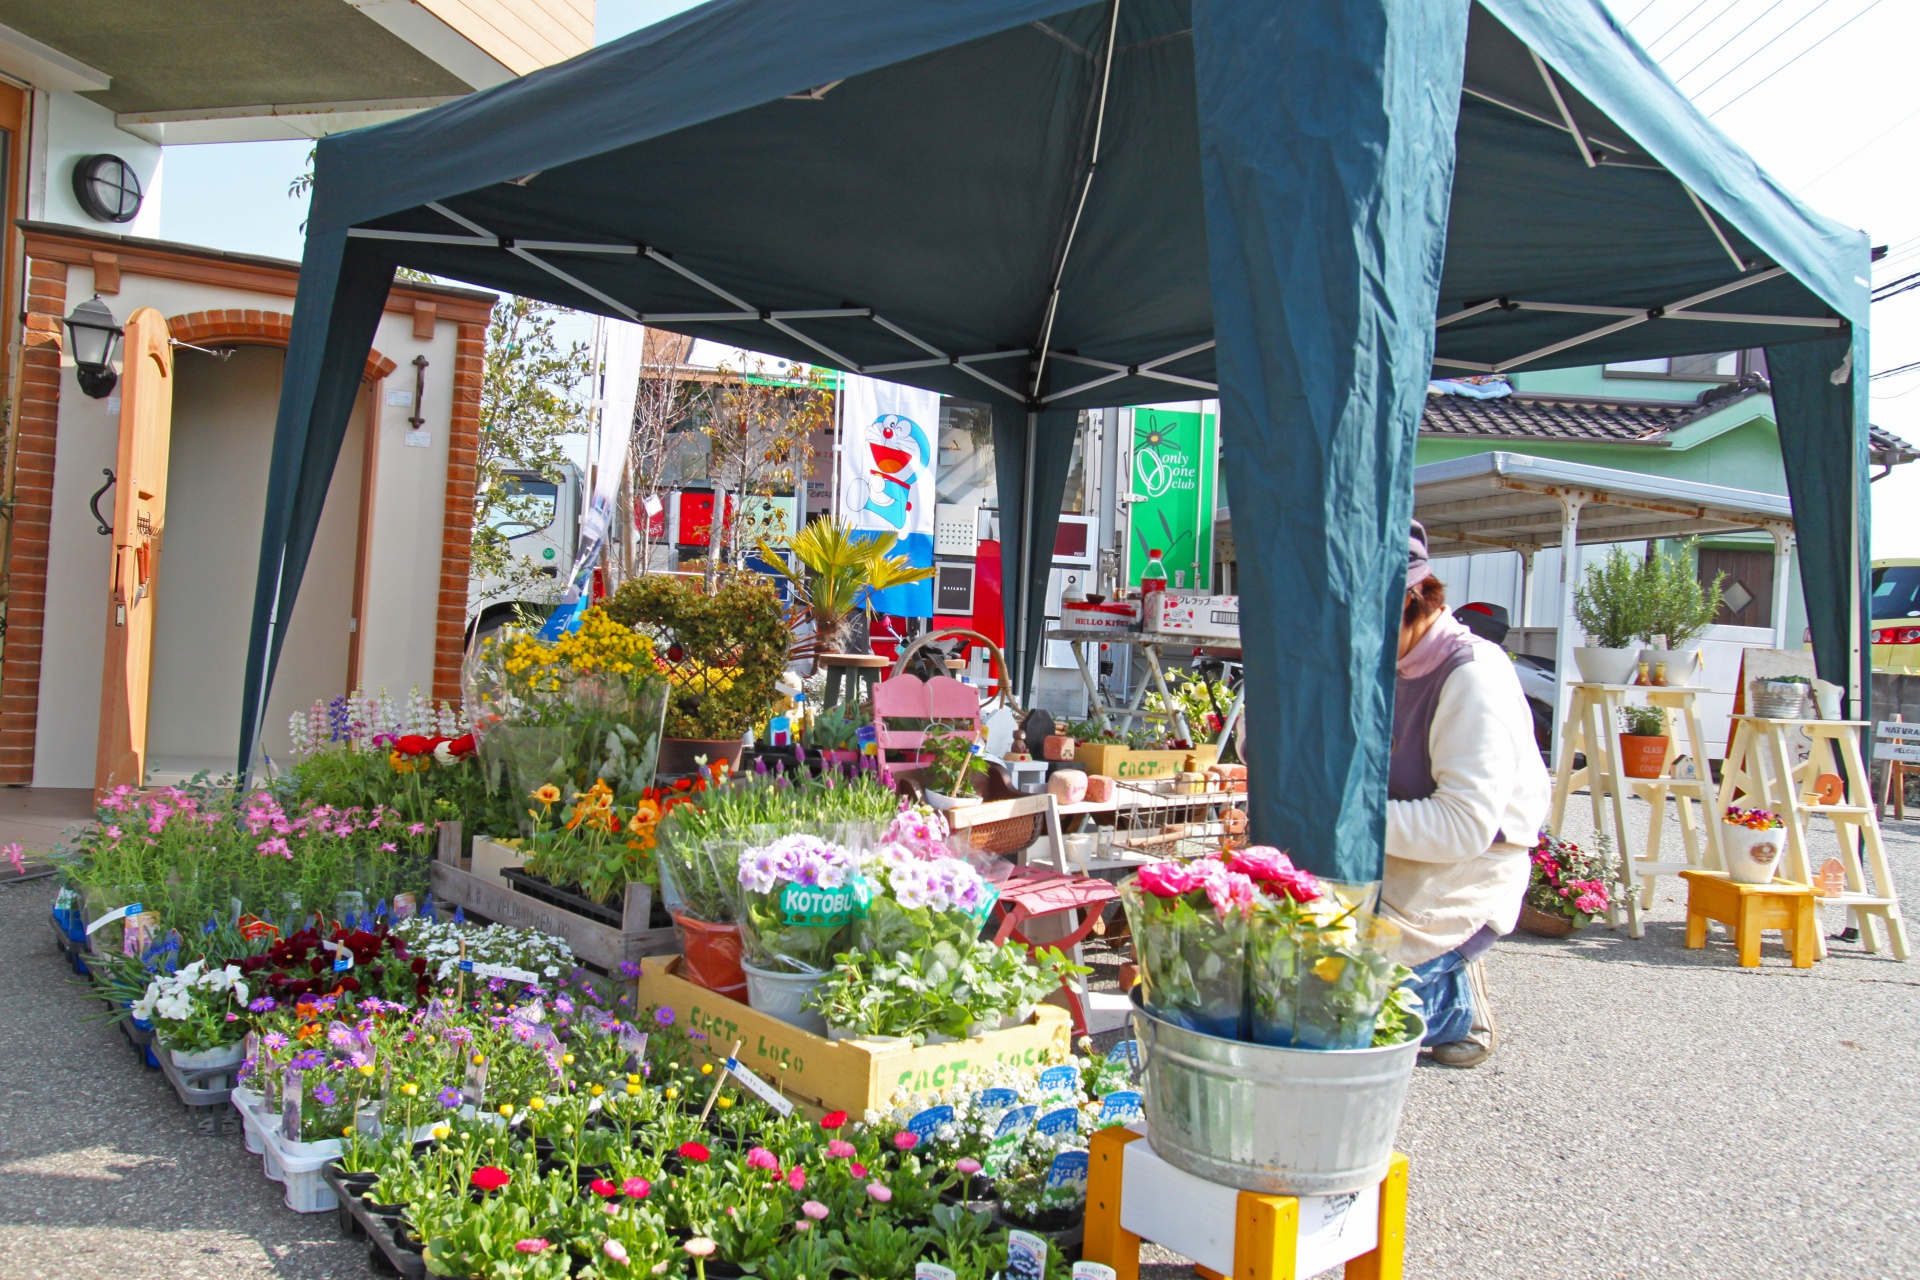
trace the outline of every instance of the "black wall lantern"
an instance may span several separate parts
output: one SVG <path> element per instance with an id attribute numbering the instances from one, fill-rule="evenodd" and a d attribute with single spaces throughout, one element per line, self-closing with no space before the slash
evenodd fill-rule
<path id="1" fill-rule="evenodd" d="M 99 399 L 108 396 L 117 384 L 117 375 L 112 366 L 115 346 L 124 333 L 108 306 L 96 295 L 91 299 L 78 305 L 65 320 L 80 389 L 89 397 Z"/>

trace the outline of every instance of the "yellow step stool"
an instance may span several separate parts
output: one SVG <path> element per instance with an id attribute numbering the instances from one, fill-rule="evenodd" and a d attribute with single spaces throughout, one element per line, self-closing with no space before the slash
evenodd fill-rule
<path id="1" fill-rule="evenodd" d="M 1395 1152 L 1388 1173 L 1376 1189 L 1339 1195 L 1298 1197 L 1260 1194 L 1211 1183 L 1168 1164 L 1137 1139 L 1145 1135 L 1126 1128 L 1108 1128 L 1092 1135 L 1083 1259 L 1113 1267 L 1117 1280 L 1138 1280 L 1140 1244 L 1144 1238 L 1193 1261 L 1197 1272 L 1212 1280 L 1302 1280 L 1345 1264 L 1345 1280 L 1402 1280 L 1404 1260 L 1408 1159 Z"/>

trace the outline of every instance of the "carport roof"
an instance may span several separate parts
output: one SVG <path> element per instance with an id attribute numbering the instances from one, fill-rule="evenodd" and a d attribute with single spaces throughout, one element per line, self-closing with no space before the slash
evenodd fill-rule
<path id="1" fill-rule="evenodd" d="M 1785 496 L 1498 451 L 1416 467 L 1414 516 L 1426 525 L 1431 555 L 1447 556 L 1494 550 L 1532 550 L 1561 544 L 1564 496 L 1581 500 L 1576 535 L 1581 545 L 1740 532 L 1767 528 L 1792 529 L 1794 516 Z"/>

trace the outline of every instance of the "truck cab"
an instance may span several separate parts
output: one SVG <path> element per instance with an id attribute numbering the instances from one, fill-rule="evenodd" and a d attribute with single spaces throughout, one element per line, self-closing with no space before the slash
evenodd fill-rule
<path id="1" fill-rule="evenodd" d="M 569 462 L 562 467 L 557 482 L 533 471 L 509 470 L 503 479 L 515 501 L 496 503 L 489 522 L 506 537 L 515 570 L 504 576 L 476 577 L 470 580 L 467 629 L 469 643 L 498 629 L 521 613 L 544 616 L 558 601 L 574 556 L 584 479 L 579 467 Z"/>

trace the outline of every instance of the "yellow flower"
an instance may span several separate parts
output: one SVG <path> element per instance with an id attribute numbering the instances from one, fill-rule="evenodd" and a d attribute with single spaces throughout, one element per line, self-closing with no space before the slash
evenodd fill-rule
<path id="1" fill-rule="evenodd" d="M 677 1099 L 680 1093 L 677 1087 L 670 1086 L 664 1090 L 664 1097 L 669 1101 Z"/>
<path id="2" fill-rule="evenodd" d="M 544 1098 L 538 1095 L 531 1098 L 527 1104 L 528 1109 L 534 1111 L 540 1111 L 545 1109 L 545 1105 Z"/>
<path id="3" fill-rule="evenodd" d="M 701 1075 L 711 1075 L 714 1069 L 711 1063 L 703 1063 L 700 1069 Z"/>
<path id="4" fill-rule="evenodd" d="M 1344 971 L 1347 962 L 1344 957 L 1334 956 L 1327 956 L 1317 960 L 1311 968 L 1314 976 L 1325 982 L 1330 983 L 1338 981 Z"/>
<path id="5" fill-rule="evenodd" d="M 594 1083 L 589 1090 L 591 1096 L 596 1097 L 600 1097 L 604 1092 L 603 1086 Z"/>
<path id="6" fill-rule="evenodd" d="M 361 1065 L 357 1068 L 358 1072 L 365 1077 L 371 1077 L 375 1071 L 375 1067 L 370 1063 Z"/>
<path id="7" fill-rule="evenodd" d="M 443 1124 L 434 1126 L 431 1132 L 431 1136 L 437 1140 L 444 1140 L 451 1134 L 451 1130 L 449 1126 Z"/>
<path id="8" fill-rule="evenodd" d="M 629 830 L 635 834 L 641 834 L 645 828 L 649 828 L 660 820 L 660 812 L 658 803 L 650 799 L 637 800 L 635 811 L 629 822 Z"/>
<path id="9" fill-rule="evenodd" d="M 418 1091 L 418 1087 L 416 1083 L 412 1082 L 406 1082 L 399 1087 L 399 1091 L 405 1096 L 415 1096 Z"/>
<path id="10" fill-rule="evenodd" d="M 564 1053 L 561 1059 L 563 1065 L 571 1065 L 574 1061 L 574 1056 L 570 1053 Z"/>
<path id="11" fill-rule="evenodd" d="M 716 1099 L 716 1105 L 722 1109 L 729 1109 L 733 1104 L 733 1098 L 729 1095 L 723 1094 Z"/>
<path id="12" fill-rule="evenodd" d="M 625 1086 L 625 1092 L 629 1095 L 637 1095 L 640 1091 L 640 1086 L 630 1083 Z"/>
<path id="13" fill-rule="evenodd" d="M 352 1138 L 354 1134 L 353 1127 L 350 1125 L 343 1128 L 341 1132 L 343 1137 Z"/>
<path id="14" fill-rule="evenodd" d="M 560 789 L 552 783 L 543 784 L 531 795 L 545 807 L 549 807 L 561 799 Z"/>
<path id="15" fill-rule="evenodd" d="M 514 1107 L 509 1103 L 503 1103 L 498 1108 L 498 1114 L 504 1117 L 511 1117 L 514 1113 Z"/>
<path id="16" fill-rule="evenodd" d="M 486 1061 L 486 1056 L 482 1053 L 474 1053 L 471 1057 L 471 1062 L 475 1065 L 484 1065 Z"/>

